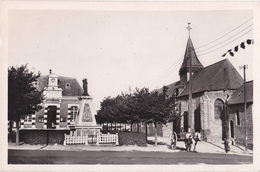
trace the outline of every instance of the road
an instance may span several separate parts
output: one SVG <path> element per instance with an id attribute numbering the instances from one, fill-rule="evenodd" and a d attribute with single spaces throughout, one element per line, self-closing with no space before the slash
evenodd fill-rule
<path id="1" fill-rule="evenodd" d="M 253 164 L 253 157 L 249 156 L 230 154 L 197 153 L 191 152 L 155 152 L 133 151 L 75 151 L 53 150 L 16 150 L 8 149 L 8 164 L 115 164 L 153 164 L 157 165 L 164 164 L 171 164 L 175 165 L 180 164 L 184 165 L 203 164 L 221 164 L 225 165 L 232 164 Z"/>

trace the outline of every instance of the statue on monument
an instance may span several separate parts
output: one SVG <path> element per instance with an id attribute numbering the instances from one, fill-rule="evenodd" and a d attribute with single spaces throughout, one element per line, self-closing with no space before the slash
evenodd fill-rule
<path id="1" fill-rule="evenodd" d="M 88 83 L 86 78 L 84 79 L 83 80 L 83 92 L 84 90 L 83 95 L 84 96 L 90 96 L 88 93 Z"/>

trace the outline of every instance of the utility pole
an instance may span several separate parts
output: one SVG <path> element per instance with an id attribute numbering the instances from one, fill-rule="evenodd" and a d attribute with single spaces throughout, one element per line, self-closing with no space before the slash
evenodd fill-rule
<path id="1" fill-rule="evenodd" d="M 189 46 L 188 53 L 190 62 L 189 65 L 189 83 L 190 81 L 189 88 L 189 115 L 188 113 L 189 117 L 188 132 L 192 132 L 190 133 L 194 132 L 192 130 L 191 123 L 192 125 L 192 64 L 191 51 Z M 188 23 L 188 27 L 187 28 L 189 35 L 189 40 L 190 38 L 190 31 L 192 28 L 190 26 L 191 23 Z"/>
<path id="2" fill-rule="evenodd" d="M 247 128 L 246 113 L 246 69 L 248 69 L 248 65 L 243 65 L 238 68 L 243 69 L 244 77 L 244 91 L 243 89 L 244 93 L 244 111 L 245 125 L 245 151 L 247 151 L 247 138 L 248 140 L 247 135 Z"/>

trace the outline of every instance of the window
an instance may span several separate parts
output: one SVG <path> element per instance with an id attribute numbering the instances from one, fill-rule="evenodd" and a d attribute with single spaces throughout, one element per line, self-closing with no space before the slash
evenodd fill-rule
<path id="1" fill-rule="evenodd" d="M 236 125 L 240 125 L 240 121 L 239 110 L 236 110 Z"/>
<path id="2" fill-rule="evenodd" d="M 39 117 L 38 120 L 39 123 L 43 123 L 44 122 L 44 118 L 43 117 Z"/>
<path id="3" fill-rule="evenodd" d="M 66 83 L 65 87 L 66 89 L 70 89 L 70 83 Z"/>
<path id="4" fill-rule="evenodd" d="M 32 122 L 32 114 L 28 114 L 30 115 L 26 115 L 24 121 L 25 122 Z"/>
<path id="5" fill-rule="evenodd" d="M 222 100 L 218 99 L 217 99 L 214 104 L 214 113 L 215 119 L 219 119 L 223 120 L 224 114 L 224 102 Z"/>
<path id="6" fill-rule="evenodd" d="M 78 109 L 78 107 L 76 106 L 72 106 L 71 109 L 72 121 L 75 122 L 76 117 Z"/>
<path id="7" fill-rule="evenodd" d="M 66 122 L 66 118 L 65 117 L 61 117 L 60 120 L 60 122 Z"/>

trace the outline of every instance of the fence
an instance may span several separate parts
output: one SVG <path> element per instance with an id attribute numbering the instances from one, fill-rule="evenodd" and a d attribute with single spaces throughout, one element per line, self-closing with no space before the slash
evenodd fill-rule
<path id="1" fill-rule="evenodd" d="M 71 144 L 84 144 L 86 145 L 90 143 L 94 144 L 114 144 L 118 145 L 118 134 L 111 134 L 107 133 L 109 134 L 92 135 L 88 136 L 89 135 L 83 136 L 85 135 L 68 135 L 64 134 L 64 145 Z"/>
<path id="2" fill-rule="evenodd" d="M 71 144 L 86 144 L 87 146 L 88 142 L 88 136 L 86 135 L 87 136 L 79 135 L 80 136 L 74 135 L 75 136 L 71 135 L 68 135 L 64 134 L 64 145 Z"/>
<path id="3" fill-rule="evenodd" d="M 119 144 L 118 141 L 118 133 L 114 134 L 109 134 L 109 133 L 107 134 L 103 134 L 97 135 L 98 144 L 114 144 L 118 145 Z"/>

